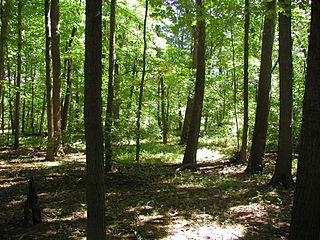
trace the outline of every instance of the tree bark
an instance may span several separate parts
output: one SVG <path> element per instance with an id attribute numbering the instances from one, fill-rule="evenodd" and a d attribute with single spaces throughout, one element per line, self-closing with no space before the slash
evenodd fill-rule
<path id="1" fill-rule="evenodd" d="M 262 166 L 265 149 L 268 124 L 268 120 L 270 100 L 271 77 L 272 73 L 272 55 L 274 38 L 275 30 L 275 21 L 276 17 L 275 8 L 276 4 L 275 0 L 270 1 L 266 0 L 266 13 L 263 32 L 261 60 L 259 81 L 258 94 L 258 98 L 256 112 L 254 129 L 252 141 L 252 145 L 249 159 L 247 167 L 245 171 L 246 173 L 250 174 L 262 171 L 264 167 Z"/>
<path id="2" fill-rule="evenodd" d="M 102 0 L 86 0 L 86 17 L 85 40 L 85 106 L 84 110 L 85 118 L 86 157 L 87 187 L 86 186 L 87 209 L 87 240 L 106 240 L 106 230 L 104 218 L 105 216 L 104 179 L 103 137 L 102 122 L 102 100 L 101 96 L 102 74 L 102 64 L 101 60 L 102 54 L 102 31 L 101 27 L 102 17 Z"/>
<path id="3" fill-rule="evenodd" d="M 2 84 L 5 80 L 5 55 L 7 46 L 8 32 L 8 23 L 11 11 L 12 4 L 11 0 L 7 0 L 3 6 L 2 0 L 1 3 L 1 18 L 0 47 L 0 96 L 3 95 L 3 89 L 4 91 L 3 84 Z M 3 113 L 4 104 L 1 101 L 0 106 L 0 117 L 3 117 L 2 113 Z"/>
<path id="4" fill-rule="evenodd" d="M 47 113 L 47 128 L 48 134 L 46 156 L 46 160 L 50 161 L 54 160 L 54 136 L 53 113 L 53 95 L 52 90 L 51 67 L 51 31 L 50 4 L 50 0 L 45 0 L 45 24 L 46 46 L 46 53 L 45 51 L 46 59 L 46 91 Z"/>
<path id="5" fill-rule="evenodd" d="M 245 30 L 244 39 L 244 66 L 243 70 L 244 74 L 243 87 L 243 105 L 244 109 L 243 118 L 242 142 L 240 153 L 240 158 L 239 163 L 243 163 L 247 161 L 247 146 L 248 134 L 249 120 L 248 111 L 249 99 L 248 94 L 249 72 L 249 40 L 250 18 L 250 2 L 249 0 L 245 0 L 245 17 L 244 32 Z"/>
<path id="6" fill-rule="evenodd" d="M 285 11 L 279 13 L 279 60 L 280 82 L 280 114 L 279 129 L 278 152 L 275 171 L 269 184 L 278 185 L 282 184 L 284 187 L 289 188 L 294 184 L 291 171 L 292 167 L 292 104 L 293 100 L 292 91 L 292 77 L 293 73 L 292 58 L 292 48 L 291 25 L 291 1 L 283 0 L 279 0 L 279 4 Z"/>
<path id="7" fill-rule="evenodd" d="M 162 133 L 163 143 L 166 144 L 167 144 L 168 140 L 168 106 L 166 103 L 166 98 L 168 98 L 166 88 L 164 84 L 164 78 L 162 75 L 160 78 L 161 104 L 161 117 L 162 129 Z"/>
<path id="8" fill-rule="evenodd" d="M 136 126 L 136 161 L 139 162 L 140 158 L 140 148 L 141 148 L 140 144 L 141 132 L 140 134 L 141 120 L 142 108 L 143 96 L 144 84 L 145 80 L 146 68 L 146 61 L 147 41 L 146 34 L 147 26 L 148 6 L 148 0 L 146 0 L 145 3 L 145 15 L 143 29 L 144 48 L 143 51 L 143 67 L 141 80 L 140 84 L 139 97 Z"/>
<path id="9" fill-rule="evenodd" d="M 183 160 L 183 164 L 189 164 L 196 163 L 196 156 L 200 127 L 201 117 L 203 102 L 204 93 L 205 77 L 205 29 L 204 8 L 202 0 L 196 0 L 197 8 L 197 30 L 198 38 L 197 36 L 198 41 L 197 52 L 197 65 L 196 80 L 194 100 L 193 107 L 192 115 L 188 137 L 188 139 L 185 151 Z"/>
<path id="10" fill-rule="evenodd" d="M 16 87 L 15 102 L 14 127 L 14 142 L 13 146 L 16 150 L 19 146 L 19 142 L 20 126 L 20 86 L 21 82 L 22 64 L 22 58 L 21 54 L 22 48 L 22 0 L 19 0 L 18 5 L 18 20 L 17 18 L 18 26 L 17 24 L 18 30 L 18 44 L 17 42 L 18 47 L 17 58 L 17 70 Z"/>
<path id="11" fill-rule="evenodd" d="M 110 7 L 110 28 L 109 51 L 109 71 L 108 88 L 107 107 L 105 127 L 105 171 L 110 172 L 112 169 L 112 137 L 111 135 L 112 127 L 114 95 L 115 68 L 115 48 L 116 14 L 116 0 L 111 0 Z"/>
<path id="12" fill-rule="evenodd" d="M 303 109 L 303 113 L 301 135 L 301 148 L 298 163 L 296 191 L 295 189 L 292 215 L 292 219 L 289 237 L 290 240 L 300 240 L 319 239 L 320 233 L 320 162 L 319 160 L 320 152 L 320 70 L 319 66 L 320 64 L 320 1 L 312 1 L 311 6 L 311 27 L 309 39 L 309 45 L 307 65 L 307 73 Z"/>
<path id="13" fill-rule="evenodd" d="M 53 93 L 53 114 L 54 136 L 54 150 L 56 155 L 62 151 L 61 144 L 61 70 L 60 47 L 60 33 L 59 29 L 60 21 L 60 7 L 59 0 L 51 0 L 51 39 L 52 59 Z"/>
<path id="14" fill-rule="evenodd" d="M 180 140 L 179 144 L 182 145 L 187 144 L 188 137 L 192 115 L 193 108 L 194 96 L 193 91 L 190 90 L 188 95 L 186 108 L 185 113 L 184 120 L 182 128 Z M 198 35 L 196 26 L 193 26 L 192 29 L 193 42 L 192 51 L 192 69 L 196 69 L 197 67 L 197 58 L 198 50 L 197 52 L 198 44 Z"/>

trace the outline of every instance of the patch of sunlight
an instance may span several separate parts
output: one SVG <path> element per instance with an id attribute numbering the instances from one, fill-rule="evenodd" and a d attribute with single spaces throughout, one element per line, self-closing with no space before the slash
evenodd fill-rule
<path id="1" fill-rule="evenodd" d="M 185 219 L 176 219 L 170 226 L 169 232 L 171 232 L 170 236 L 163 238 L 163 240 L 181 240 L 194 239 L 198 240 L 202 239 L 227 240 L 232 240 L 239 239 L 244 236 L 245 232 L 245 227 L 239 224 L 231 225 L 220 225 L 216 223 L 208 222 L 208 224 L 193 224 Z"/>
<path id="2" fill-rule="evenodd" d="M 69 161 L 85 162 L 86 162 L 86 155 L 82 153 L 75 153 L 71 154 L 68 154 L 66 160 Z"/>
<path id="3" fill-rule="evenodd" d="M 219 159 L 223 157 L 224 156 L 219 153 L 206 148 L 202 148 L 197 150 L 197 160 L 200 161 L 214 161 Z"/>
<path id="4" fill-rule="evenodd" d="M 149 216 L 140 215 L 138 218 L 141 224 L 142 223 L 143 223 L 162 220 L 164 217 L 163 215 L 159 215 Z"/>
<path id="5" fill-rule="evenodd" d="M 183 189 L 190 188 L 205 189 L 205 187 L 200 185 L 190 184 L 191 183 L 187 184 L 181 184 L 176 186 L 176 188 Z"/>
<path id="6" fill-rule="evenodd" d="M 146 206 L 137 207 L 133 207 L 128 209 L 127 212 L 133 212 L 145 210 L 151 210 L 154 208 L 151 206 L 146 205 Z"/>
<path id="7" fill-rule="evenodd" d="M 279 207 L 272 204 L 268 204 L 267 207 L 265 204 L 259 203 L 252 203 L 254 204 L 244 205 L 240 205 L 233 207 L 231 207 L 228 211 L 229 214 L 233 215 L 237 215 L 240 217 L 237 219 L 242 220 L 244 220 L 249 217 L 253 219 L 261 220 L 262 222 L 262 218 L 267 216 L 268 214 L 268 209 L 271 208 L 278 209 Z"/>

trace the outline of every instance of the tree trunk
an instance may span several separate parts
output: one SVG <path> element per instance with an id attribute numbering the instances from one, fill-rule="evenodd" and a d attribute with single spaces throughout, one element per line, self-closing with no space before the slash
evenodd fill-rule
<path id="1" fill-rule="evenodd" d="M 50 0 L 45 0 L 45 24 L 46 46 L 46 81 L 46 90 L 47 112 L 47 122 L 48 140 L 47 147 L 46 155 L 45 159 L 50 161 L 54 160 L 54 136 L 53 113 L 53 101 L 51 73 L 51 35 L 50 4 Z"/>
<path id="2" fill-rule="evenodd" d="M 240 158 L 239 163 L 243 163 L 247 161 L 247 146 L 248 134 L 249 120 L 248 111 L 249 99 L 248 94 L 249 72 L 249 39 L 250 17 L 250 4 L 249 0 L 245 0 L 245 20 L 244 29 L 245 33 L 244 38 L 244 66 L 243 73 L 244 71 L 243 92 L 243 102 L 244 106 L 243 121 L 242 142 L 240 153 Z"/>
<path id="3" fill-rule="evenodd" d="M 17 63 L 17 73 L 16 84 L 15 105 L 14 126 L 14 147 L 16 150 L 19 146 L 20 123 L 20 85 L 21 81 L 22 65 L 22 59 L 21 55 L 22 45 L 22 0 L 19 0 L 18 5 L 18 18 L 17 23 L 18 21 L 18 42 Z"/>
<path id="4" fill-rule="evenodd" d="M 185 151 L 183 160 L 183 164 L 189 164 L 196 163 L 196 156 L 200 127 L 201 117 L 203 102 L 204 93 L 205 75 L 205 29 L 204 8 L 202 0 L 196 0 L 197 8 L 197 30 L 198 38 L 197 36 L 198 41 L 197 54 L 197 67 L 196 80 L 195 93 L 193 107 L 192 115 L 188 137 L 188 139 Z"/>
<path id="5" fill-rule="evenodd" d="M 35 118 L 34 113 L 34 100 L 35 96 L 34 87 L 34 83 L 36 72 L 36 71 L 35 69 L 31 79 L 31 98 L 32 96 L 31 103 L 31 114 L 30 112 L 31 118 L 31 129 L 33 135 L 35 132 L 34 122 Z"/>
<path id="6" fill-rule="evenodd" d="M 187 142 L 189 130 L 191 119 L 193 107 L 194 97 L 191 91 L 190 90 L 188 96 L 187 100 L 187 104 L 184 119 L 181 134 L 180 140 L 179 144 L 182 145 L 186 144 Z"/>
<path id="7" fill-rule="evenodd" d="M 93 1 L 91 0 L 86 0 L 86 17 L 85 40 L 85 106 L 84 110 L 85 118 L 86 157 L 87 187 L 86 186 L 87 209 L 87 240 L 106 240 L 106 227 L 104 219 L 105 215 L 104 180 L 103 134 L 102 125 L 102 100 L 101 96 L 102 74 L 102 64 L 101 60 L 102 54 L 102 31 L 101 27 L 102 17 L 102 0 Z"/>
<path id="8" fill-rule="evenodd" d="M 238 152 L 240 147 L 239 130 L 238 118 L 237 107 L 237 85 L 238 85 L 236 76 L 236 72 L 235 55 L 234 36 L 232 28 L 231 29 L 231 35 L 232 53 L 233 70 L 232 72 L 233 86 L 234 94 L 233 92 L 234 108 L 234 114 L 236 125 L 236 129 L 237 147 L 237 152 Z"/>
<path id="9" fill-rule="evenodd" d="M 167 96 L 166 95 L 166 88 L 164 85 L 164 78 L 162 75 L 160 78 L 161 102 L 161 117 L 162 129 L 162 133 L 163 143 L 166 144 L 167 144 L 168 140 L 168 110 L 166 102 L 166 97 L 169 97 Z"/>
<path id="10" fill-rule="evenodd" d="M 309 38 L 309 45 L 307 65 L 307 73 L 303 109 L 301 136 L 301 148 L 298 163 L 296 191 L 295 189 L 292 215 L 292 219 L 289 237 L 290 240 L 300 240 L 319 239 L 320 233 L 320 163 L 319 159 L 320 153 L 320 71 L 320 10 L 320 1 L 311 1 L 311 28 Z"/>
<path id="11" fill-rule="evenodd" d="M 66 93 L 63 106 L 61 112 L 61 129 L 62 131 L 66 130 L 67 126 L 68 114 L 70 106 L 71 101 L 72 89 L 72 74 L 73 70 L 72 65 L 72 61 L 71 57 L 66 60 L 66 69 L 67 67 L 66 80 L 67 86 Z M 68 53 L 70 49 L 74 40 L 77 29 L 76 27 L 73 27 L 70 40 L 66 46 L 66 52 Z"/>
<path id="12" fill-rule="evenodd" d="M 140 159 L 140 134 L 141 118 L 142 110 L 143 92 L 145 79 L 146 69 L 146 59 L 147 43 L 147 39 L 146 34 L 147 26 L 148 6 L 148 0 L 146 0 L 145 3 L 145 15 L 143 29 L 144 48 L 143 51 L 143 65 L 142 76 L 140 84 L 139 100 L 138 105 L 137 115 L 136 130 L 136 161 L 138 162 Z"/>
<path id="13" fill-rule="evenodd" d="M 194 96 L 193 91 L 189 91 L 185 113 L 184 120 L 181 133 L 180 142 L 179 144 L 182 145 L 187 144 L 188 137 L 192 115 L 193 108 Z M 192 31 L 193 40 L 192 53 L 192 69 L 196 69 L 197 65 L 197 58 L 198 50 L 197 52 L 198 44 L 198 35 L 196 26 L 193 26 Z"/>
<path id="14" fill-rule="evenodd" d="M 262 164 L 265 150 L 267 130 L 268 126 L 268 118 L 269 112 L 271 80 L 272 70 L 272 57 L 273 45 L 275 29 L 275 21 L 276 17 L 275 8 L 276 4 L 275 0 L 270 1 L 266 1 L 266 13 L 264 25 L 262 45 L 261 61 L 259 81 L 258 96 L 254 129 L 253 135 L 252 144 L 250 155 L 247 167 L 245 172 L 249 174 L 258 172 L 263 170 Z"/>
<path id="15" fill-rule="evenodd" d="M 61 86 L 61 70 L 60 47 L 60 33 L 59 29 L 60 21 L 60 7 L 59 0 L 51 0 L 51 40 L 52 56 L 53 90 L 53 114 L 54 136 L 54 148 L 55 154 L 59 154 L 62 150 L 61 145 Z"/>
<path id="16" fill-rule="evenodd" d="M 291 168 L 292 170 L 292 104 L 293 100 L 292 91 L 292 77 L 293 73 L 292 60 L 292 49 L 291 26 L 291 1 L 283 0 L 279 0 L 279 4 L 286 12 L 279 12 L 279 60 L 280 82 L 280 112 L 278 152 L 275 171 L 270 183 L 273 185 L 277 185 L 281 184 L 287 188 L 292 187 L 294 183 L 292 177 Z"/>
<path id="17" fill-rule="evenodd" d="M 12 4 L 11 0 L 7 0 L 3 6 L 3 4 L 1 0 L 1 22 L 0 43 L 0 96 L 3 96 L 3 91 L 4 89 L 2 84 L 5 80 L 5 55 L 7 46 L 8 32 L 8 24 L 9 18 L 11 11 Z M 4 105 L 2 101 L 0 104 L 0 116 L 2 116 Z"/>
<path id="18" fill-rule="evenodd" d="M 46 92 L 44 92 L 43 95 L 43 99 L 42 108 L 40 120 L 39 127 L 39 133 L 42 133 L 43 131 L 43 125 L 45 112 L 46 106 Z"/>
<path id="19" fill-rule="evenodd" d="M 112 126 L 114 94 L 115 69 L 115 34 L 116 28 L 115 30 L 116 24 L 116 0 L 111 0 L 110 7 L 110 28 L 109 51 L 109 71 L 108 88 L 107 107 L 105 127 L 105 171 L 110 172 L 112 169 L 112 135 L 111 137 Z"/>

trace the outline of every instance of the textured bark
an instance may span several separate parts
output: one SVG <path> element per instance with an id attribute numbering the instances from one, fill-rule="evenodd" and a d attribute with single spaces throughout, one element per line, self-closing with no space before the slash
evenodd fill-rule
<path id="1" fill-rule="evenodd" d="M 292 187 L 294 182 L 293 182 L 291 170 L 292 168 L 292 106 L 293 99 L 292 92 L 292 77 L 293 73 L 292 58 L 292 48 L 291 25 L 291 1 L 283 0 L 279 0 L 279 5 L 286 10 L 283 12 L 279 13 L 279 60 L 280 82 L 280 113 L 278 151 L 275 172 L 269 184 L 276 185 L 281 184 L 287 188 Z"/>
<path id="2" fill-rule="evenodd" d="M 187 142 L 189 130 L 191 120 L 192 112 L 193 107 L 194 97 L 191 91 L 190 91 L 188 95 L 187 102 L 187 104 L 184 119 L 181 134 L 180 140 L 179 144 L 182 145 L 186 144 Z"/>
<path id="3" fill-rule="evenodd" d="M 196 163 L 196 155 L 200 128 L 202 108 L 203 104 L 204 91 L 205 79 L 205 29 L 204 8 L 202 0 L 196 0 L 197 8 L 197 30 L 198 38 L 197 36 L 198 41 L 197 52 L 197 65 L 196 80 L 194 100 L 193 107 L 192 115 L 188 137 L 188 139 L 185 151 L 183 160 L 183 164 L 189 164 Z"/>
<path id="4" fill-rule="evenodd" d="M 59 29 L 60 19 L 60 7 L 59 0 L 51 0 L 51 39 L 52 59 L 53 93 L 53 114 L 54 136 L 54 149 L 56 155 L 61 151 L 61 93 L 61 70 L 60 47 L 60 33 Z"/>
<path id="5" fill-rule="evenodd" d="M 145 3 L 145 14 L 143 30 L 144 47 L 143 54 L 143 67 L 139 93 L 138 108 L 137 112 L 136 131 L 136 161 L 138 162 L 140 158 L 140 141 L 141 133 L 140 135 L 141 119 L 142 109 L 143 95 L 145 78 L 146 70 L 146 54 L 147 46 L 146 29 L 147 25 L 148 7 L 148 0 L 146 0 Z"/>
<path id="6" fill-rule="evenodd" d="M 303 113 L 301 135 L 301 147 L 298 164 L 296 190 L 294 195 L 294 199 L 291 225 L 289 237 L 290 240 L 300 240 L 319 239 L 320 233 L 320 162 L 319 160 L 320 152 L 320 70 L 319 66 L 320 64 L 320 1 L 312 1 L 311 6 L 311 27 L 309 39 L 309 45 L 307 65 L 307 73 L 303 109 Z"/>
<path id="7" fill-rule="evenodd" d="M 245 0 L 245 14 L 244 35 L 244 66 L 243 71 L 244 75 L 243 84 L 243 105 L 244 109 L 243 116 L 243 120 L 242 141 L 240 153 L 240 158 L 238 162 L 243 163 L 247 161 L 247 148 L 248 134 L 249 120 L 248 111 L 249 99 L 248 94 L 249 72 L 249 40 L 250 18 L 250 2 L 249 0 Z"/>
<path id="8" fill-rule="evenodd" d="M 14 125 L 14 142 L 13 146 L 16 150 L 19 146 L 19 142 L 20 126 L 20 86 L 21 82 L 22 66 L 22 58 L 21 54 L 22 48 L 22 0 L 19 0 L 18 5 L 18 21 L 17 19 L 18 25 L 18 39 L 17 46 L 18 44 L 17 61 L 17 72 L 16 85 L 15 104 Z"/>
<path id="9" fill-rule="evenodd" d="M 180 140 L 179 144 L 182 145 L 187 144 L 188 137 L 192 115 L 193 108 L 194 96 L 193 91 L 189 91 L 185 113 L 182 129 L 181 134 Z M 197 56 L 198 38 L 197 29 L 195 25 L 192 29 L 193 42 L 192 51 L 192 69 L 196 69 L 197 65 Z"/>
<path id="10" fill-rule="evenodd" d="M 0 43 L 0 96 L 3 96 L 3 93 L 4 89 L 2 83 L 5 79 L 5 70 L 4 72 L 5 66 L 5 55 L 7 46 L 8 32 L 8 23 L 11 12 L 12 2 L 11 0 L 7 0 L 3 6 L 2 0 L 1 3 L 1 22 Z M 2 101 L 1 100 L 0 107 L 0 117 L 3 116 L 3 111 L 4 105 Z"/>
<path id="11" fill-rule="evenodd" d="M 48 161 L 54 160 L 54 136 L 53 113 L 52 85 L 51 72 L 51 31 L 50 8 L 50 0 L 45 0 L 45 24 L 46 46 L 46 80 L 46 91 L 47 113 L 47 122 L 48 140 L 46 154 L 46 160 L 50 160 Z"/>
<path id="12" fill-rule="evenodd" d="M 109 50 L 109 73 L 108 86 L 107 109 L 106 115 L 105 132 L 105 171 L 112 171 L 112 136 L 111 134 L 113 121 L 112 122 L 113 116 L 114 90 L 115 72 L 115 48 L 116 14 L 116 0 L 111 0 L 110 7 L 110 27 Z"/>
<path id="13" fill-rule="evenodd" d="M 259 81 L 258 92 L 258 98 L 256 112 L 254 129 L 251 148 L 250 155 L 247 167 L 245 172 L 249 174 L 258 172 L 263 170 L 263 159 L 265 150 L 267 130 L 268 126 L 268 120 L 270 100 L 271 77 L 272 73 L 272 55 L 274 38 L 275 28 L 275 21 L 276 17 L 275 8 L 276 4 L 275 0 L 271 1 L 266 1 L 266 13 L 263 32 L 262 46 L 261 61 Z"/>
<path id="14" fill-rule="evenodd" d="M 85 119 L 86 157 L 87 169 L 86 167 L 87 179 L 86 195 L 87 201 L 87 240 L 106 240 L 106 230 L 104 218 L 105 216 L 104 179 L 103 137 L 102 122 L 101 113 L 102 115 L 102 100 L 101 96 L 102 74 L 102 64 L 101 60 L 102 54 L 102 31 L 101 27 L 102 17 L 102 0 L 93 1 L 91 0 L 86 0 L 86 17 L 85 40 L 85 105 L 84 109 Z"/>

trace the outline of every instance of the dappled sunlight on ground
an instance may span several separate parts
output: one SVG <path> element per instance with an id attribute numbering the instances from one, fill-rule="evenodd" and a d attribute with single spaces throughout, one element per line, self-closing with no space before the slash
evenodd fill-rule
<path id="1" fill-rule="evenodd" d="M 217 240 L 234 240 L 239 239 L 244 236 L 245 232 L 245 228 L 240 224 L 230 225 L 224 224 L 226 225 L 221 225 L 214 222 L 210 222 L 210 216 L 207 223 L 201 223 L 193 222 L 183 219 L 179 218 L 173 221 L 169 228 L 170 235 L 162 239 L 165 240 L 187 240 L 191 239 L 196 240 L 208 239 Z M 206 222 L 206 216 L 202 216 L 202 220 Z"/>
<path id="2" fill-rule="evenodd" d="M 209 162 L 215 161 L 222 158 L 223 157 L 225 157 L 218 152 L 214 151 L 213 151 L 207 148 L 202 148 L 197 150 L 197 160 L 198 162 L 202 162 L 211 161 Z"/>
<path id="3" fill-rule="evenodd" d="M 182 146 L 169 146 L 157 143 L 144 146 L 144 155 L 153 158 L 145 158 L 143 163 L 129 162 L 121 160 L 115 161 L 115 167 L 118 171 L 105 174 L 106 218 L 107 232 L 111 239 L 128 239 L 199 240 L 208 239 L 219 240 L 253 240 L 286 239 L 289 226 L 292 191 L 276 189 L 266 185 L 270 177 L 270 172 L 250 176 L 243 174 L 244 165 L 232 165 L 226 156 L 208 146 L 200 148 L 198 154 L 202 159 L 193 170 L 184 170 L 180 168 L 181 164 L 172 164 L 172 159 L 176 159 L 181 154 Z M 14 151 L 1 152 L 0 171 L 0 239 L 18 239 L 23 236 L 27 239 L 85 239 L 86 200 L 85 195 L 85 155 L 82 151 L 70 153 L 51 162 L 44 160 L 45 153 L 22 149 L 20 152 Z M 43 224 L 34 228 L 26 228 L 22 226 L 23 208 L 28 187 L 27 180 L 32 174 L 35 178 L 36 189 L 40 200 L 43 219 Z M 164 153 L 170 150 L 170 155 Z"/>

